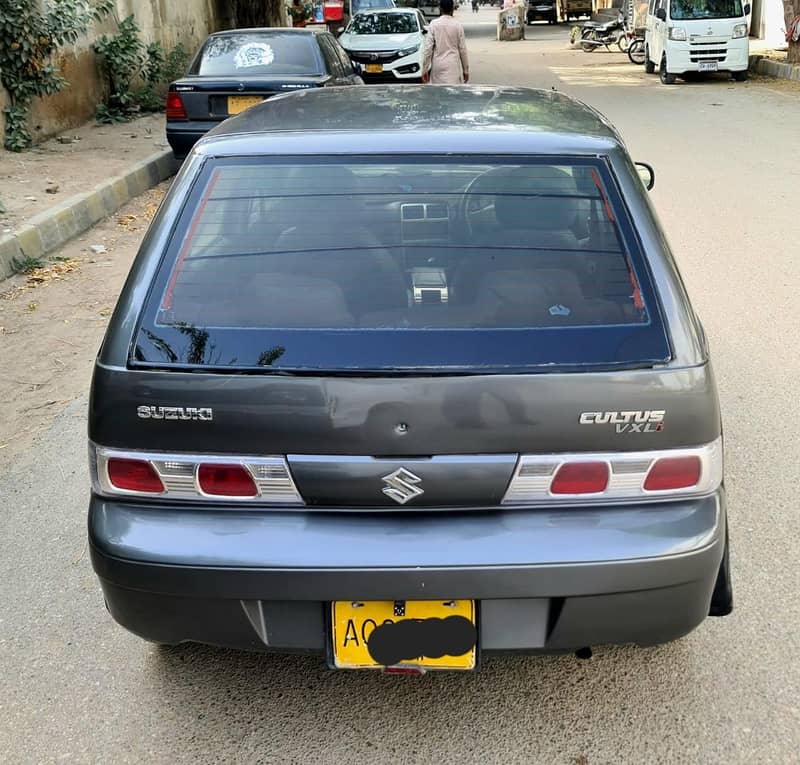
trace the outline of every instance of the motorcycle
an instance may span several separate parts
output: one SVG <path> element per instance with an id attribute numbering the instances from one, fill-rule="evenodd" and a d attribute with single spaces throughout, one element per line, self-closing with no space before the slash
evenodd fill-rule
<path id="1" fill-rule="evenodd" d="M 609 50 L 611 45 L 616 44 L 620 52 L 626 52 L 628 40 L 624 28 L 624 16 L 621 12 L 617 18 L 606 22 L 586 21 L 580 31 L 580 46 L 584 52 L 592 52 L 602 46 Z"/>

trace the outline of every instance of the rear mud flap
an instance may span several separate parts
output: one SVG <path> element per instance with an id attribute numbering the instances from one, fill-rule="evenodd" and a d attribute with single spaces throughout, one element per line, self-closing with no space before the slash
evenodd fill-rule
<path id="1" fill-rule="evenodd" d="M 727 616 L 733 611 L 733 597 L 729 556 L 729 537 L 727 525 L 726 526 L 726 539 L 724 551 L 712 597 L 709 612 L 709 616 Z"/>

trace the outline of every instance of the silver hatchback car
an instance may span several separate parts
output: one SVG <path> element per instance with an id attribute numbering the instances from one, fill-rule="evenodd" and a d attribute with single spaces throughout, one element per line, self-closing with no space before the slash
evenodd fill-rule
<path id="1" fill-rule="evenodd" d="M 248 649 L 315 653 L 336 668 L 375 668 L 399 673 L 476 669 L 481 655 L 502 651 L 586 653 L 595 644 L 656 644 L 686 635 L 710 615 L 727 615 L 732 607 L 723 471 L 722 425 L 708 347 L 642 180 L 615 128 L 589 107 L 554 92 L 507 88 L 406 86 L 305 91 L 275 98 L 221 124 L 192 150 L 152 224 L 120 298 L 95 366 L 89 430 L 93 488 L 88 516 L 92 558 L 110 612 L 121 625 L 150 641 L 172 644 L 188 640 Z"/>

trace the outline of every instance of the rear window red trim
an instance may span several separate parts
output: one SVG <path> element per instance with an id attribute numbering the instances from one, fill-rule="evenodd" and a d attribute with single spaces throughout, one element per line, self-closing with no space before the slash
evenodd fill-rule
<path id="1" fill-rule="evenodd" d="M 640 288 L 633 269 L 629 254 L 626 254 L 626 262 L 633 291 L 633 299 L 635 308 L 641 311 L 644 307 L 644 303 Z M 595 185 L 601 197 L 608 220 L 614 225 L 615 219 L 613 209 L 603 187 L 600 177 L 595 169 L 591 169 L 591 174 Z"/>
<path id="2" fill-rule="evenodd" d="M 221 168 L 217 167 L 213 172 L 193 220 L 175 264 L 172 275 L 165 292 L 161 306 L 162 310 L 170 309 L 171 305 L 173 292 L 184 261 L 189 251 L 197 229 L 202 219 L 205 208 L 210 198 L 219 177 Z"/>

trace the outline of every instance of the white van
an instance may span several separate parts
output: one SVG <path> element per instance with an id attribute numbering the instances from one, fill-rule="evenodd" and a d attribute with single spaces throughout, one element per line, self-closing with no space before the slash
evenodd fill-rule
<path id="1" fill-rule="evenodd" d="M 689 73 L 727 71 L 739 82 L 747 79 L 749 60 L 748 17 L 750 13 L 750 4 L 743 5 L 741 0 L 649 0 L 645 41 L 646 56 L 645 65 L 647 73 L 653 73 L 658 68 L 662 84 L 673 84 L 677 76 L 683 76 Z"/>

